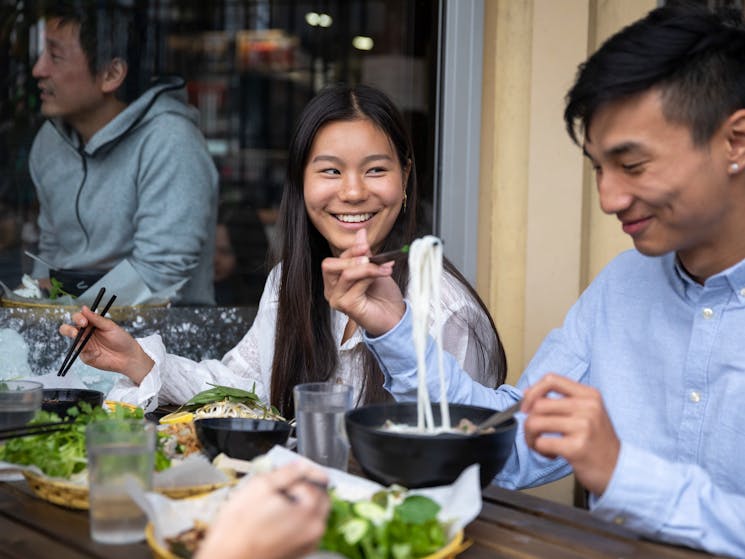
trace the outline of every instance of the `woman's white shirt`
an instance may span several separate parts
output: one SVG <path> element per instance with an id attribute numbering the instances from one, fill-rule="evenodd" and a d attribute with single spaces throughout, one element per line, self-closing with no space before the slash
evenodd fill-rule
<path id="1" fill-rule="evenodd" d="M 198 362 L 167 353 L 160 336 L 156 334 L 136 340 L 156 364 L 138 387 L 126 377 L 119 378 L 108 395 L 108 399 L 132 403 L 150 412 L 160 404 L 186 402 L 194 395 L 215 385 L 232 386 L 249 390 L 253 387 L 264 403 L 269 401 L 277 315 L 280 267 L 276 266 L 269 274 L 253 324 L 245 336 L 220 360 L 205 360 Z M 465 371 L 480 383 L 493 386 L 482 360 L 477 337 L 495 344 L 488 318 L 478 304 L 453 276 L 445 271 L 442 285 L 443 315 L 443 349 L 453 355 Z M 348 319 L 343 313 L 331 309 L 333 335 L 339 349 L 338 368 L 329 377 L 334 382 L 349 384 L 354 387 L 356 402 L 364 385 L 362 358 L 366 349 L 359 328 L 346 342 L 341 343 Z M 294 340 L 283 340 L 289 345 Z M 430 324 L 431 333 L 434 325 Z"/>

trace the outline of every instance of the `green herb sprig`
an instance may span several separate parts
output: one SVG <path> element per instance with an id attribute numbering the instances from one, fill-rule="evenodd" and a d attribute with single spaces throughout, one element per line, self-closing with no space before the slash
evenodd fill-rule
<path id="1" fill-rule="evenodd" d="M 55 278 L 50 278 L 51 287 L 49 291 L 49 299 L 53 300 L 63 296 L 69 296 L 74 299 L 78 297 L 77 296 L 67 292 L 62 288 L 62 283 Z"/>

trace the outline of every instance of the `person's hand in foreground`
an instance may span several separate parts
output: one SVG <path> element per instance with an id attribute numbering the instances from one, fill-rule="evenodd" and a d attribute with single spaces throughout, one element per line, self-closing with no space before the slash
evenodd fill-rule
<path id="1" fill-rule="evenodd" d="M 139 384 L 152 368 L 154 363 L 132 336 L 114 322 L 91 311 L 87 306 L 83 306 L 80 312 L 72 316 L 73 325 L 63 324 L 59 329 L 60 334 L 74 340 L 78 333 L 78 329 L 84 328 L 90 324 L 95 326 L 96 330 L 80 354 L 80 358 L 87 364 L 98 369 L 118 372 L 130 378 L 134 383 Z"/>
<path id="2" fill-rule="evenodd" d="M 370 247 L 367 241 L 366 231 L 362 229 L 357 232 L 354 245 L 336 257 L 325 258 L 322 264 L 324 284 L 324 294 L 331 307 L 344 313 L 357 324 L 366 330 L 368 334 L 375 337 L 383 334 L 393 328 L 401 319 L 405 311 L 405 306 L 401 292 L 391 276 L 393 269 L 393 261 L 379 265 L 369 262 Z"/>
<path id="3" fill-rule="evenodd" d="M 217 517 L 210 527 L 197 555 L 197 559 L 292 559 L 299 558 L 315 550 L 325 530 L 330 501 L 325 490 L 307 481 L 311 480 L 324 484 L 328 482 L 325 473 L 314 466 L 301 462 L 295 462 L 266 474 L 255 476 L 233 494 L 221 509 Z"/>
<path id="4" fill-rule="evenodd" d="M 595 389 L 555 374 L 547 374 L 534 385 L 526 390 L 521 410 L 527 414 L 525 425 L 525 435 L 528 446 L 548 457 L 562 456 L 571 464 L 577 479 L 587 490 L 599 496 L 603 494 L 612 476 L 620 451 L 620 443 L 603 403 L 600 393 Z"/>

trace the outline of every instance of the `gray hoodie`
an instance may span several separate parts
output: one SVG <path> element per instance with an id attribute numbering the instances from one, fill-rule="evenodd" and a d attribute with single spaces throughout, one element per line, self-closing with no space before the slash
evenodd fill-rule
<path id="1" fill-rule="evenodd" d="M 182 101 L 184 80 L 172 78 L 158 82 L 98 132 L 83 146 L 76 132 L 57 119 L 46 121 L 35 138 L 30 155 L 30 169 L 40 204 L 40 257 L 60 268 L 79 268 L 109 270 L 124 259 L 128 260 L 153 292 L 189 278 L 175 302 L 183 304 L 214 304 L 213 277 L 214 234 L 216 222 L 218 174 L 197 124 L 197 110 Z M 36 262 L 33 277 L 48 277 L 48 270 Z"/>

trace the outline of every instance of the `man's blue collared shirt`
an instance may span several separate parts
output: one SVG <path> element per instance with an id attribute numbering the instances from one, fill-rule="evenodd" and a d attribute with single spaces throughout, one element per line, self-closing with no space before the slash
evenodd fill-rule
<path id="1" fill-rule="evenodd" d="M 562 327 L 549 334 L 514 388 L 506 385 L 495 390 L 476 384 L 446 355 L 449 401 L 502 409 L 520 397 L 521 391 L 548 372 L 556 372 L 599 389 L 621 443 L 619 459 L 608 487 L 601 497 L 591 496 L 592 514 L 623 524 L 645 535 L 739 557 L 745 557 L 745 318 L 745 261 L 708 279 L 703 286 L 693 281 L 677 263 L 674 254 L 648 258 L 633 250 L 619 255 L 592 283 L 569 312 Z M 387 389 L 399 400 L 416 400 L 416 359 L 411 342 L 411 318 L 408 310 L 401 322 L 383 337 L 365 339 L 383 367 Z M 565 476 L 572 470 L 563 459 L 547 460 L 526 447 L 521 427 L 511 459 L 494 481 L 510 489 L 539 485 Z M 428 370 L 436 372 L 434 344 L 431 339 L 428 349 Z M 439 395 L 437 375 L 433 373 L 428 380 L 432 399 Z"/>

